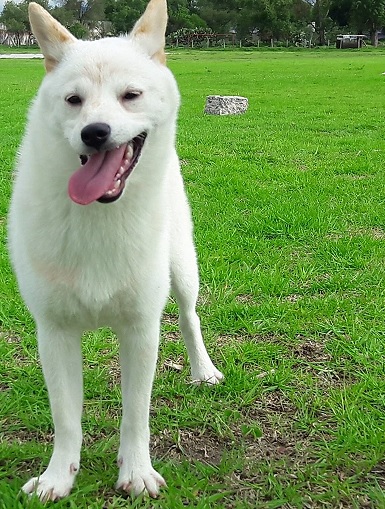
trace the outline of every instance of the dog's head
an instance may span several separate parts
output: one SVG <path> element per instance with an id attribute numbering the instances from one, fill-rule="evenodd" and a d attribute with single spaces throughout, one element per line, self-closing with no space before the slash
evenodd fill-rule
<path id="1" fill-rule="evenodd" d="M 58 131 L 80 158 L 82 165 L 69 179 L 69 195 L 73 201 L 85 205 L 96 200 L 106 203 L 114 201 L 121 196 L 127 179 L 132 172 L 146 146 L 146 139 L 160 126 L 173 125 L 179 104 L 179 96 L 174 78 L 165 65 L 165 55 L 164 51 L 167 16 L 166 0 L 151 0 L 145 12 L 135 25 L 131 33 L 126 37 L 102 39 L 95 41 L 79 41 L 36 2 L 29 5 L 31 27 L 43 53 L 47 74 L 40 89 L 38 101 L 43 101 L 47 127 Z"/>

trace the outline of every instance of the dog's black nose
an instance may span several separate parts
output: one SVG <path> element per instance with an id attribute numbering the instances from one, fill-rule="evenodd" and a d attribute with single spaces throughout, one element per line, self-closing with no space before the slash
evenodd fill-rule
<path id="1" fill-rule="evenodd" d="M 104 142 L 106 142 L 111 132 L 111 129 L 109 125 L 104 123 L 92 123 L 83 128 L 81 132 L 81 138 L 85 145 L 97 149 L 101 147 Z"/>

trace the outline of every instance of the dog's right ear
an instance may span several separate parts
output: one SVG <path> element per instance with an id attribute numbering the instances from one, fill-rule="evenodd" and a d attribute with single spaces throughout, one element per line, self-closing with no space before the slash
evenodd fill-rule
<path id="1" fill-rule="evenodd" d="M 29 14 L 29 18 L 33 34 L 36 38 L 44 56 L 45 61 L 45 65 L 47 72 L 53 70 L 60 61 L 64 53 L 67 44 L 74 43 L 77 39 L 63 26 L 48 13 L 43 7 L 33 1 L 28 8 Z"/>

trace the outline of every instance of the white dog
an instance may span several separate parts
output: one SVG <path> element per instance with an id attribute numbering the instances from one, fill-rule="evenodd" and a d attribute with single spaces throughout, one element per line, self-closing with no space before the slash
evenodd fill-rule
<path id="1" fill-rule="evenodd" d="M 48 390 L 55 429 L 54 449 L 48 467 L 40 477 L 31 479 L 22 489 L 27 493 L 35 493 L 43 500 L 55 500 L 69 494 L 79 467 L 81 443 L 82 377 L 81 338 L 83 331 L 107 325 L 114 329 L 120 341 L 123 410 L 118 464 L 120 471 L 116 487 L 134 495 L 146 491 L 154 498 L 165 481 L 152 467 L 149 452 L 149 406 L 158 348 L 160 319 L 171 286 L 180 307 L 180 324 L 190 359 L 193 381 L 216 384 L 223 376 L 213 365 L 204 346 L 195 309 L 198 290 L 198 277 L 190 214 L 175 150 L 176 120 L 179 98 L 176 82 L 165 64 L 164 46 L 167 17 L 166 0 L 151 0 L 129 37 L 79 42 L 39 5 L 31 2 L 29 9 L 31 26 L 44 55 L 47 73 L 30 110 L 28 123 L 19 156 L 10 213 L 9 239 L 11 255 L 21 292 L 36 321 L 40 356 Z"/>

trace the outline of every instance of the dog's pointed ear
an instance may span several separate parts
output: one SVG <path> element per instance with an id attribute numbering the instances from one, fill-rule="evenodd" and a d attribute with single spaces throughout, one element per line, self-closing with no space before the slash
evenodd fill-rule
<path id="1" fill-rule="evenodd" d="M 165 48 L 165 34 L 168 20 L 167 9 L 167 0 L 150 0 L 144 13 L 140 19 L 135 24 L 130 36 L 137 40 L 146 51 L 152 59 L 156 60 L 165 65 L 166 59 L 164 48 Z"/>
<path id="2" fill-rule="evenodd" d="M 61 59 L 65 50 L 66 45 L 77 40 L 69 31 L 50 15 L 43 7 L 33 1 L 28 7 L 29 17 L 32 31 L 38 42 L 44 56 L 46 70 L 49 72 L 54 69 Z"/>

